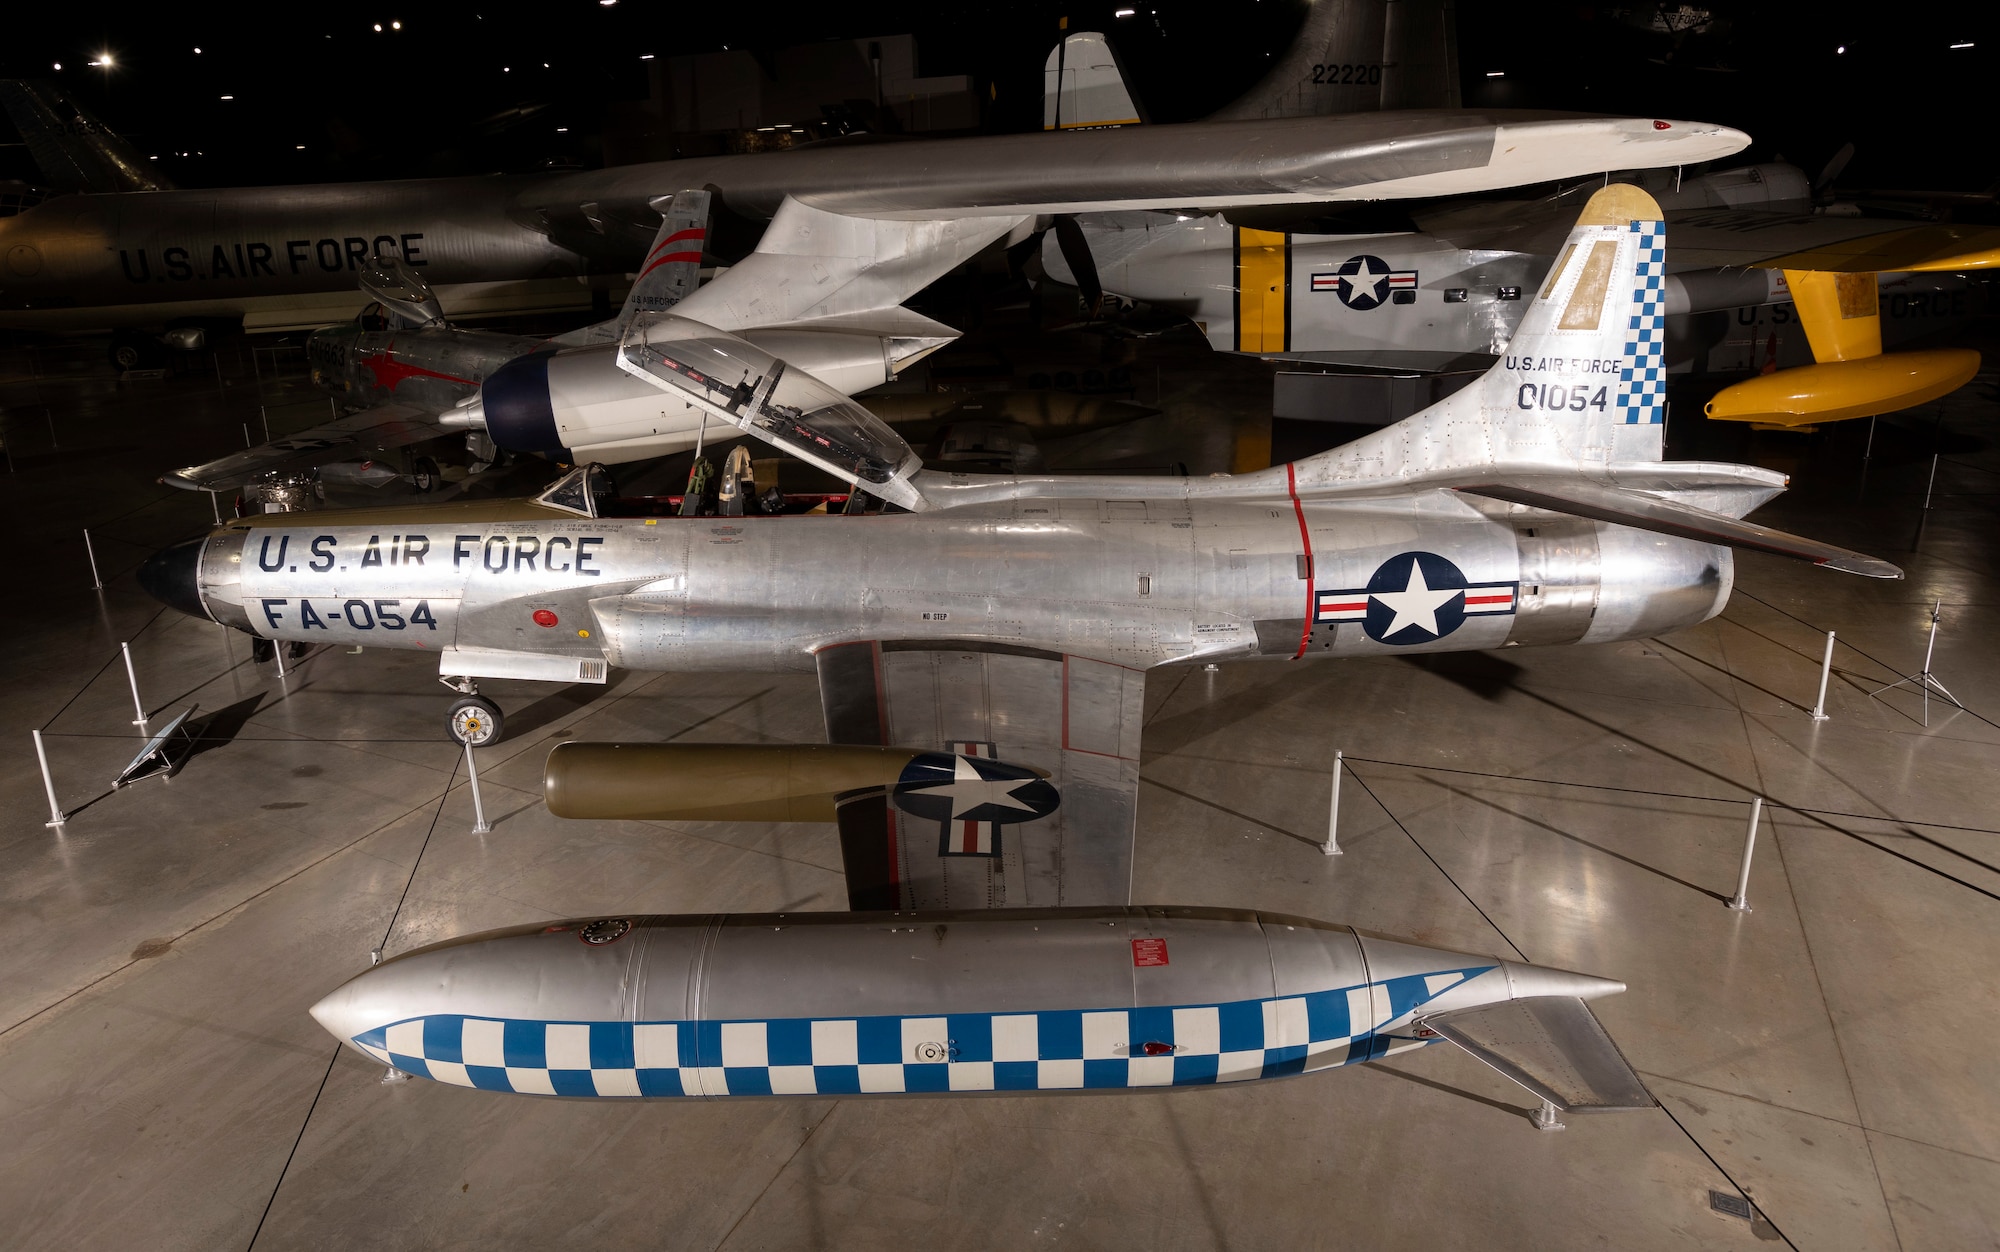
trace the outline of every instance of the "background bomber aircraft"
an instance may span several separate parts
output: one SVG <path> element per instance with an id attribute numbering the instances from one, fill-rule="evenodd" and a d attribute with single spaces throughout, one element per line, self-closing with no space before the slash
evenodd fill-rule
<path id="1" fill-rule="evenodd" d="M 827 143 L 790 151 L 689 158 L 567 173 L 359 183 L 60 195 L 0 221 L 0 324 L 37 329 L 153 328 L 188 319 L 239 319 L 249 329 L 305 328 L 346 319 L 361 303 L 353 287 L 362 268 L 390 255 L 421 271 L 454 316 L 571 307 L 586 276 L 629 274 L 659 223 L 653 201 L 678 188 L 707 188 L 735 215 L 768 221 L 786 198 L 855 217 L 942 220 L 1184 205 L 1274 204 L 1455 194 L 1626 168 L 1691 164 L 1738 151 L 1748 138 L 1726 127 L 1544 113 L 1462 110 L 1331 116 L 1353 102 L 1319 84 L 1303 91 L 1287 69 L 1340 54 L 1348 27 L 1320 15 L 1380 11 L 1376 3 L 1321 5 L 1273 76 L 1216 119 L 1119 135 L 1088 129 L 872 144 Z M 1445 88 L 1426 86 L 1410 100 L 1450 99 Z"/>

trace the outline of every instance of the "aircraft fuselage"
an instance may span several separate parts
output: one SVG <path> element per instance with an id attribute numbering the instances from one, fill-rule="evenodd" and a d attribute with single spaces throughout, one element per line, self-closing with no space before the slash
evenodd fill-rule
<path id="1" fill-rule="evenodd" d="M 606 665 L 645 670 L 809 670 L 819 648 L 859 640 L 935 639 L 1081 655 L 1142 669 L 1171 662 L 1477 649 L 1637 638 L 1701 622 L 1724 607 L 1734 571 L 1728 549 L 1590 521 L 1487 505 L 1442 492 L 1363 502 L 1025 499 L 918 514 L 720 518 L 585 518 L 533 504 L 481 502 L 324 515 L 269 515 L 228 523 L 202 544 L 198 603 L 181 605 L 267 639 L 438 651 L 443 674 L 601 681 Z"/>

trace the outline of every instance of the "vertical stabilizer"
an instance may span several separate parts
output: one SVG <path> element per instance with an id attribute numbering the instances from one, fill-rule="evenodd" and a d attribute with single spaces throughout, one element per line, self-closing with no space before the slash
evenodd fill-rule
<path id="1" fill-rule="evenodd" d="M 1455 14 L 1452 0 L 1388 0 L 1385 28 L 1383 85 L 1380 106 L 1382 110 L 1457 109 L 1462 107 L 1455 37 Z"/>
<path id="2" fill-rule="evenodd" d="M 1106 37 L 1098 32 L 1077 32 L 1064 38 L 1050 54 L 1045 66 L 1043 130 L 1058 130 L 1111 127 L 1141 123 L 1142 118 Z"/>
<path id="3" fill-rule="evenodd" d="M 639 268 L 638 273 L 617 317 L 558 337 L 552 342 L 569 346 L 621 341 L 632 327 L 643 319 L 669 311 L 697 289 L 710 209 L 710 192 L 703 190 L 684 190 L 652 203 L 662 212 L 663 220 Z"/>
<path id="4" fill-rule="evenodd" d="M 1209 120 L 1245 120 L 1375 111 L 1381 107 L 1384 68 L 1383 61 L 1387 0 L 1312 0 L 1303 24 L 1293 41 L 1268 72 L 1246 94 L 1213 115 Z"/>
<path id="5" fill-rule="evenodd" d="M 170 190 L 174 185 L 159 175 L 123 140 L 49 82 L 0 79 L 0 101 L 45 178 L 57 189 L 98 193 Z"/>
<path id="6" fill-rule="evenodd" d="M 1658 204 L 1639 187 L 1612 183 L 1593 194 L 1502 356 L 1480 380 L 1416 415 L 1365 438 L 1297 464 L 1299 486 L 1374 478 L 1409 478 L 1468 467 L 1531 464 L 1584 470 L 1613 463 L 1653 462 L 1661 459 L 1665 414 L 1663 339 L 1664 224 Z"/>

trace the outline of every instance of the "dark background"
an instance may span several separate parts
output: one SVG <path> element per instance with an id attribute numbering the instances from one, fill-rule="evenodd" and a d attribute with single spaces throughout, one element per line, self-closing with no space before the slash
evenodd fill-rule
<path id="1" fill-rule="evenodd" d="M 183 186 L 373 179 L 601 164 L 603 126 L 619 104 L 648 96 L 647 51 L 657 56 L 914 32 L 923 75 L 971 74 L 990 131 L 1038 127 L 1042 66 L 1059 24 L 1109 33 L 1143 106 L 1156 123 L 1196 119 L 1245 90 L 1287 43 L 1306 10 L 1301 0 L 1132 0 L 1137 16 L 1116 20 L 1111 3 L 880 2 L 817 6 L 701 5 L 566 0 L 532 5 L 363 3 L 356 6 L 118 6 L 85 14 L 75 5 L 16 6 L 0 56 L 0 76 L 53 78 Z M 1815 172 L 1846 141 L 1858 149 L 1841 186 L 1979 191 L 2000 181 L 1995 99 L 2000 73 L 2000 3 L 1626 5 L 1459 0 L 1457 25 L 1466 104 L 1669 116 L 1734 124 L 1757 139 L 1743 159 L 1787 158 Z M 36 178 L 24 149 L 0 146 L 0 177 Z M 116 62 L 109 72 L 84 65 L 108 48 Z"/>

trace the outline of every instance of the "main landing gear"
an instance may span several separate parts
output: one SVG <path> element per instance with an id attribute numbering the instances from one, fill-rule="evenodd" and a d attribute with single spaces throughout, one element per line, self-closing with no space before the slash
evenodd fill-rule
<path id="1" fill-rule="evenodd" d="M 483 747 L 497 742 L 503 733 L 504 721 L 501 710 L 493 701 L 479 694 L 475 684 L 468 678 L 443 678 L 445 685 L 460 693 L 461 697 L 451 705 L 447 718 L 447 732 L 454 741 L 472 747 Z"/>

